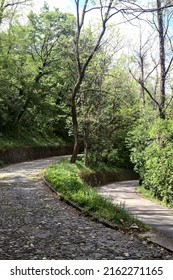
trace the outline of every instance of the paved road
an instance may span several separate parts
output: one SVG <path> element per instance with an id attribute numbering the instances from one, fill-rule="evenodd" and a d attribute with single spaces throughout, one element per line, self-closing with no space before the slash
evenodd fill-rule
<path id="1" fill-rule="evenodd" d="M 132 234 L 126 234 L 118 230 L 112 230 L 84 216 L 79 212 L 58 199 L 57 195 L 52 193 L 42 182 L 38 175 L 42 168 L 57 160 L 57 157 L 48 159 L 22 163 L 13 165 L 0 169 L 0 259 L 96 259 L 173 259 L 173 253 L 153 244 L 145 242 L 147 240 L 140 240 Z"/>
<path id="2" fill-rule="evenodd" d="M 145 223 L 153 227 L 162 233 L 172 238 L 173 238 L 173 210 L 163 206 L 158 205 L 144 198 L 136 192 L 136 186 L 138 185 L 138 181 L 134 180 L 135 181 L 127 181 L 114 183 L 109 185 L 98 188 L 98 192 L 108 197 L 115 203 L 119 203 L 124 204 L 127 209 Z"/>

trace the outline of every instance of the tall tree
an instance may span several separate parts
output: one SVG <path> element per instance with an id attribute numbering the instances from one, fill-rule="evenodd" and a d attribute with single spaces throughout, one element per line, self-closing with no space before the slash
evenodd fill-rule
<path id="1" fill-rule="evenodd" d="M 73 126 L 74 142 L 74 146 L 73 153 L 71 159 L 71 163 L 75 163 L 77 156 L 79 147 L 78 126 L 77 111 L 76 102 L 76 98 L 80 91 L 80 88 L 84 80 L 86 71 L 94 56 L 96 55 L 102 44 L 102 40 L 107 28 L 108 20 L 115 14 L 119 11 L 113 11 L 114 5 L 114 0 L 104 1 L 98 1 L 100 6 L 91 6 L 90 0 L 85 0 L 84 2 L 79 0 L 75 0 L 76 8 L 76 20 L 77 18 L 76 27 L 75 46 L 76 68 L 77 73 L 76 77 L 76 81 L 74 86 L 72 90 L 71 99 L 72 120 Z M 92 12 L 94 10 L 98 10 L 100 13 L 100 18 L 101 22 L 96 41 L 92 43 L 91 50 L 83 60 L 82 50 L 80 46 L 82 34 L 84 27 L 86 16 L 88 12 Z M 80 10 L 82 5 L 82 11 Z"/>
<path id="2" fill-rule="evenodd" d="M 13 127 L 13 130 L 20 125 L 27 126 L 29 130 L 32 125 L 36 127 L 38 125 L 44 129 L 48 124 L 52 129 L 59 126 L 55 123 L 60 114 L 58 111 L 63 94 L 65 96 L 63 100 L 67 99 L 65 76 L 70 76 L 72 72 L 70 68 L 64 68 L 68 61 L 67 51 L 69 52 L 72 39 L 74 35 L 74 27 L 75 19 L 73 15 L 63 13 L 58 10 L 50 11 L 45 8 L 39 15 L 32 12 L 29 16 L 29 22 L 25 25 L 17 24 L 10 26 L 8 30 L 4 30 L 1 34 L 2 44 L 0 60 L 0 75 L 1 79 L 0 90 L 0 112 L 1 120 L 0 129 L 4 131 Z M 54 118 L 56 112 L 57 116 Z"/>
<path id="3" fill-rule="evenodd" d="M 165 1 L 155 0 L 150 8 L 146 8 L 141 6 L 136 3 L 132 10 L 133 17 L 138 17 L 139 20 L 142 13 L 149 14 L 149 17 L 153 19 L 149 19 L 145 20 L 150 24 L 157 34 L 158 42 L 158 53 L 159 61 L 153 67 L 150 74 L 152 74 L 156 69 L 160 69 L 160 73 L 159 77 L 160 83 L 159 91 L 159 95 L 155 96 L 143 79 L 139 79 L 135 77 L 135 78 L 139 83 L 144 91 L 147 93 L 150 98 L 155 104 L 158 109 L 160 118 L 165 120 L 166 114 L 166 106 L 167 108 L 166 99 L 166 88 L 168 88 L 168 77 L 172 68 L 173 61 L 173 57 L 172 40 L 172 34 L 170 37 L 170 32 L 171 28 L 170 27 L 173 14 L 173 5 L 172 1 Z"/>

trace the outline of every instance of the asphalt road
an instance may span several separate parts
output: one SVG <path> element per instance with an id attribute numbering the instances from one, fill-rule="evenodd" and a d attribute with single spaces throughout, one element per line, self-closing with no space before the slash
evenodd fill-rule
<path id="1" fill-rule="evenodd" d="M 173 250 L 173 209 L 172 209 L 159 205 L 144 198 L 136 191 L 136 187 L 138 184 L 138 180 L 132 181 L 126 181 L 118 182 L 104 186 L 98 187 L 98 192 L 105 196 L 110 198 L 114 203 L 123 204 L 128 211 L 133 214 L 139 219 L 148 225 L 154 228 L 157 232 L 157 238 L 164 239 L 164 243 L 168 243 Z"/>

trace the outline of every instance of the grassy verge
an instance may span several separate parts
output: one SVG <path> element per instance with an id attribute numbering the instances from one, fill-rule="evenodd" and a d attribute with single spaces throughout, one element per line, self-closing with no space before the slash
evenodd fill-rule
<path id="1" fill-rule="evenodd" d="M 150 190 L 149 189 L 145 189 L 143 185 L 137 187 L 137 191 L 145 198 L 146 198 L 151 201 L 159 205 L 165 206 L 171 208 L 173 208 L 173 202 L 172 200 L 169 204 L 162 202 L 164 201 L 157 200 L 159 199 L 154 198 Z"/>
<path id="2" fill-rule="evenodd" d="M 75 202 L 78 206 L 82 207 L 85 213 L 91 213 L 96 218 L 103 218 L 117 225 L 121 228 L 126 228 L 130 226 L 135 223 L 140 227 L 144 228 L 144 225 L 127 212 L 123 206 L 113 204 L 111 201 L 96 192 L 93 188 L 88 185 L 81 179 L 79 175 L 83 172 L 93 172 L 93 170 L 84 166 L 81 161 L 77 161 L 76 164 L 70 164 L 68 160 L 63 160 L 56 164 L 49 166 L 45 173 L 45 178 L 58 192 L 63 199 L 67 199 Z"/>
<path id="3" fill-rule="evenodd" d="M 33 133 L 25 130 L 24 131 L 20 130 L 21 131 L 15 131 L 13 134 L 9 133 L 5 135 L 0 134 L 0 148 L 5 148 L 24 147 L 43 146 L 56 146 L 65 144 L 65 142 L 61 139 L 53 135 L 45 134 L 43 135 L 42 133 L 34 132 Z"/>

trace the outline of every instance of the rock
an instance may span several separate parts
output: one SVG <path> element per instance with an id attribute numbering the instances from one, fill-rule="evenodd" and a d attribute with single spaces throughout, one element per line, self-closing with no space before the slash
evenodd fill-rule
<path id="1" fill-rule="evenodd" d="M 29 245 L 25 245 L 25 246 L 22 247 L 26 249 L 30 248 Z"/>
<path id="2" fill-rule="evenodd" d="M 131 255 L 128 253 L 123 253 L 123 254 L 125 257 L 129 257 Z"/>
<path id="3" fill-rule="evenodd" d="M 139 228 L 136 224 L 132 224 L 130 227 L 130 229 L 139 229 Z"/>

